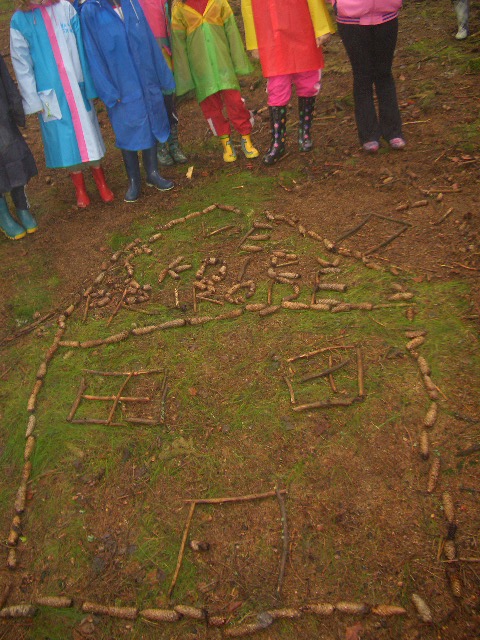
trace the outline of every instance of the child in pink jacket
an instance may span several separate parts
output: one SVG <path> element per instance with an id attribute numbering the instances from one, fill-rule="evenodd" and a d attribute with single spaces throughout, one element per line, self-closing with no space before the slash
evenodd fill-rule
<path id="1" fill-rule="evenodd" d="M 360 142 L 367 153 L 374 153 L 378 151 L 381 136 L 387 141 L 392 149 L 403 149 L 406 143 L 403 137 L 401 118 L 398 105 L 395 83 L 392 73 L 392 64 L 397 41 L 398 29 L 398 13 L 402 5 L 402 0 L 331 0 L 336 14 L 338 30 L 351 64 L 353 73 L 353 88 L 356 120 Z M 374 88 L 378 102 L 378 116 L 374 105 Z"/>

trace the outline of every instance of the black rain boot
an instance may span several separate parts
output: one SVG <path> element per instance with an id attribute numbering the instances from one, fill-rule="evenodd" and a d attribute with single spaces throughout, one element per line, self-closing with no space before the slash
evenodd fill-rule
<path id="1" fill-rule="evenodd" d="M 311 151 L 313 144 L 310 133 L 311 133 L 311 128 L 314 112 L 315 101 L 316 97 L 299 97 L 298 101 L 299 121 L 298 140 L 300 151 L 306 152 Z"/>
<path id="2" fill-rule="evenodd" d="M 141 188 L 141 180 L 138 154 L 136 151 L 122 150 L 122 154 L 128 179 L 128 189 L 124 198 L 125 202 L 133 202 L 137 200 L 140 194 Z"/>
<path id="3" fill-rule="evenodd" d="M 161 191 L 166 191 L 171 189 L 175 186 L 173 182 L 160 176 L 158 172 L 157 145 L 142 151 L 144 168 L 147 176 L 146 182 L 147 186 L 152 186 Z"/>
<path id="4" fill-rule="evenodd" d="M 185 164 L 188 160 L 186 156 L 180 146 L 178 138 L 178 124 L 171 124 L 171 130 L 170 135 L 168 141 L 170 154 L 174 161 L 178 164 Z"/>
<path id="5" fill-rule="evenodd" d="M 267 165 L 271 165 L 278 161 L 285 153 L 286 120 L 287 109 L 286 105 L 282 106 L 269 107 L 271 123 L 271 137 L 272 135 L 271 145 L 269 150 L 263 159 L 263 163 Z"/>

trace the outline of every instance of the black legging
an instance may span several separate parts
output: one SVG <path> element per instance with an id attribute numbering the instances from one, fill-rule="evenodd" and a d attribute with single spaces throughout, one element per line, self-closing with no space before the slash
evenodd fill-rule
<path id="1" fill-rule="evenodd" d="M 347 52 L 353 70 L 353 87 L 355 107 L 355 115 L 360 142 L 378 141 L 382 135 L 387 140 L 402 136 L 401 116 L 399 111 L 394 78 L 391 71 L 398 32 L 398 17 L 383 24 L 364 26 L 338 23 L 338 31 Z M 377 95 L 379 111 L 378 118 L 375 108 L 373 90 L 374 86 Z"/>

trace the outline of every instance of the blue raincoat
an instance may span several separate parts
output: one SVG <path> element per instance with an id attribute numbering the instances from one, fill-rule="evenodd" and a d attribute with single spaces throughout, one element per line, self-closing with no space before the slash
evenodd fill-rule
<path id="1" fill-rule="evenodd" d="M 122 7 L 123 18 L 115 11 L 107 0 L 86 0 L 80 7 L 80 16 L 85 49 L 94 83 L 100 98 L 105 103 L 116 138 L 116 145 L 122 149 L 134 151 L 152 148 L 157 140 L 164 143 L 170 134 L 169 122 L 162 94 L 174 93 L 175 87 L 173 76 L 161 52 L 137 0 L 123 0 Z"/>

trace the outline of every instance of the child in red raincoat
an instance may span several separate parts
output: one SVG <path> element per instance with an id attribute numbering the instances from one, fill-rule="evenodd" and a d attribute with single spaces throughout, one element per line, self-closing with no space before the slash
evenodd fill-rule
<path id="1" fill-rule="evenodd" d="M 336 30 L 323 0 L 242 0 L 242 12 L 246 36 L 246 48 L 251 51 L 253 56 L 260 59 L 263 74 L 267 81 L 268 102 L 271 121 L 271 146 L 263 160 L 265 164 L 272 165 L 285 154 L 286 110 L 291 97 L 292 84 L 296 86 L 300 120 L 298 134 L 300 151 L 308 151 L 312 150 L 311 127 L 315 101 L 321 87 L 321 70 L 324 65 L 323 56 L 321 47 Z"/>

